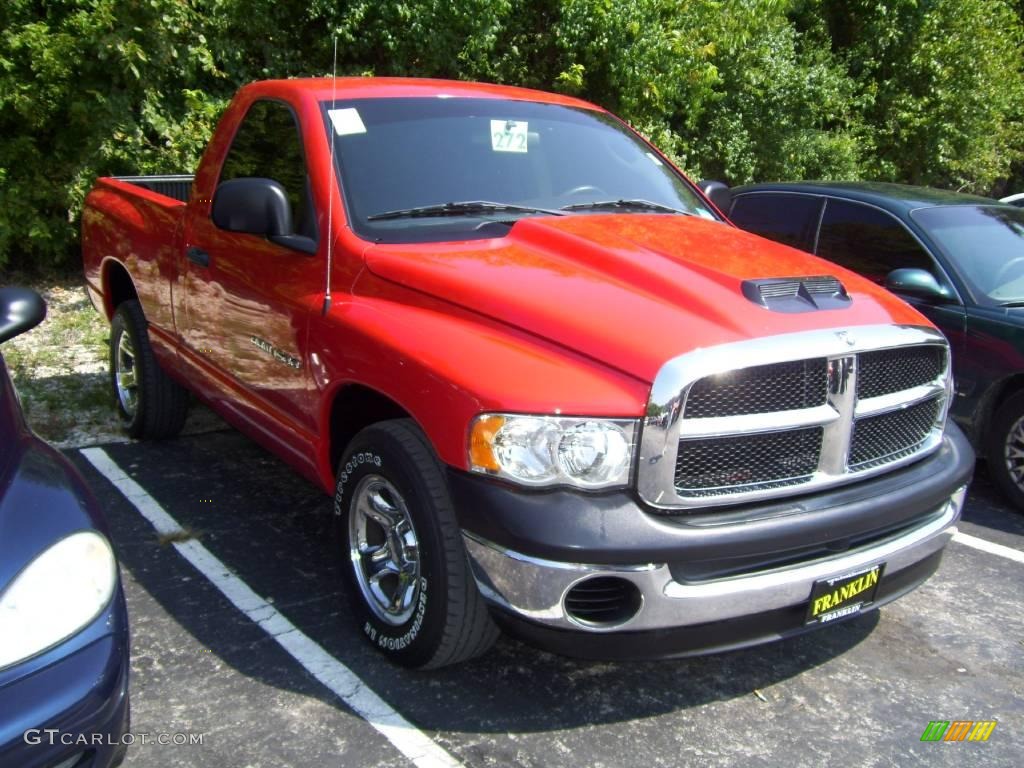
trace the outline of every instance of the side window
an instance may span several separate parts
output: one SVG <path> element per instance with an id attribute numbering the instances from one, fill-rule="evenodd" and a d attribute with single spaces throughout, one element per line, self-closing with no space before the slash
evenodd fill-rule
<path id="1" fill-rule="evenodd" d="M 845 267 L 881 284 L 892 270 L 899 268 L 919 268 L 931 272 L 941 284 L 944 280 L 927 253 L 902 224 L 885 212 L 862 204 L 842 200 L 828 199 L 819 235 L 817 255 Z"/>
<path id="2" fill-rule="evenodd" d="M 810 252 L 812 251 L 822 203 L 822 198 L 805 195 L 791 194 L 752 193 L 737 196 L 731 210 L 730 219 L 739 227 L 772 240 Z"/>
<path id="3" fill-rule="evenodd" d="M 292 209 L 295 234 L 317 238 L 315 218 L 312 210 L 305 159 L 298 126 L 290 109 L 282 103 L 271 101 L 257 101 L 250 107 L 238 129 L 221 171 L 220 182 L 247 177 L 260 177 L 274 179 L 284 187 Z"/>

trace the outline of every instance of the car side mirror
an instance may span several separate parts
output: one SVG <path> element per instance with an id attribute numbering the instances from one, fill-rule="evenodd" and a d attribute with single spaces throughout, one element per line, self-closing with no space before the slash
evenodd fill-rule
<path id="1" fill-rule="evenodd" d="M 926 270 L 917 268 L 903 268 L 894 270 L 887 275 L 884 286 L 890 291 L 936 302 L 947 302 L 954 301 L 955 297 L 949 289 L 940 285 L 934 276 Z"/>
<path id="2" fill-rule="evenodd" d="M 264 236 L 277 244 L 307 253 L 315 253 L 318 247 L 313 239 L 294 234 L 291 207 L 284 188 L 279 182 L 266 178 L 251 177 L 229 180 L 218 185 L 213 201 L 212 220 L 218 228 L 230 231 Z"/>
<path id="3" fill-rule="evenodd" d="M 732 206 L 732 196 L 731 189 L 723 182 L 715 180 L 703 180 L 698 183 L 698 187 L 722 213 L 728 215 Z"/>
<path id="4" fill-rule="evenodd" d="M 30 289 L 18 287 L 5 287 L 0 289 L 0 344 L 29 330 L 42 322 L 46 315 L 47 308 L 45 303 L 38 293 Z"/>

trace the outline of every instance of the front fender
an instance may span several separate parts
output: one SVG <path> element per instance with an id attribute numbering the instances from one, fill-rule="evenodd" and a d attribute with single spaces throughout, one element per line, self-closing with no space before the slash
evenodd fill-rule
<path id="1" fill-rule="evenodd" d="M 310 348 L 317 349 L 320 362 L 313 374 L 321 394 L 320 425 L 330 425 L 331 403 L 339 388 L 357 383 L 383 394 L 400 405 L 419 423 L 442 460 L 453 467 L 467 469 L 466 445 L 468 425 L 478 413 L 490 411 L 638 418 L 642 415 L 651 385 L 533 336 L 444 303 L 420 296 L 414 303 L 380 298 L 359 298 L 352 302 L 336 304 L 327 315 L 312 322 Z M 321 472 L 333 473 L 326 445 L 320 458 Z"/>

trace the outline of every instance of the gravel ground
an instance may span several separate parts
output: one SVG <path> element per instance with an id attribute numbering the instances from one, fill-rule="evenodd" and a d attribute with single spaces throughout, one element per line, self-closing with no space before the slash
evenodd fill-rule
<path id="1" fill-rule="evenodd" d="M 4 344 L 2 352 L 12 378 L 20 394 L 27 420 L 37 434 L 58 448 L 73 448 L 100 443 L 127 441 L 119 420 L 109 381 L 108 352 L 109 327 L 104 317 L 93 308 L 80 277 L 63 277 L 39 281 L 3 280 L 4 284 L 22 284 L 34 288 L 44 297 L 48 306 L 47 318 L 40 326 Z M 194 403 L 184 433 L 192 434 L 226 427 L 211 411 Z"/>

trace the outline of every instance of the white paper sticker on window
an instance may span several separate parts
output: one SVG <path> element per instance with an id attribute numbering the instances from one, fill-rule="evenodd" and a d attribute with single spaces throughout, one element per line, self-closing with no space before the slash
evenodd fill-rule
<path id="1" fill-rule="evenodd" d="M 340 136 L 366 133 L 366 129 L 356 108 L 344 108 L 342 109 L 334 109 L 328 110 L 328 114 L 337 135 Z"/>
<path id="2" fill-rule="evenodd" d="M 526 153 L 528 149 L 528 123 L 524 121 L 504 120 L 491 120 L 491 130 L 492 150 L 504 152 L 515 152 Z"/>
<path id="3" fill-rule="evenodd" d="M 646 156 L 657 166 L 662 166 L 663 164 L 661 160 L 657 156 L 650 152 L 645 152 Z"/>

